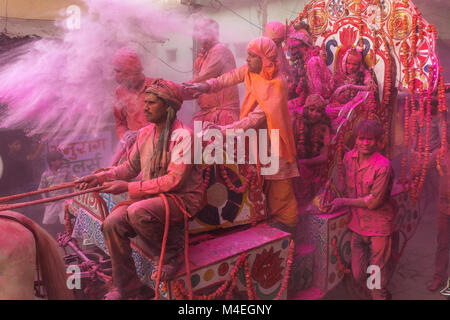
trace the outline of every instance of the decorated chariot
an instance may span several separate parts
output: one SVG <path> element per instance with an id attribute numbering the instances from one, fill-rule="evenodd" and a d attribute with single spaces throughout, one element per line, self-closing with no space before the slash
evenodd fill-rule
<path id="1" fill-rule="evenodd" d="M 320 299 L 346 279 L 350 279 L 350 232 L 346 226 L 347 210 L 333 213 L 324 212 L 323 205 L 339 194 L 333 182 L 339 174 L 343 154 L 354 146 L 352 131 L 359 121 L 367 118 L 376 119 L 384 124 L 387 133 L 383 148 L 385 154 L 391 159 L 400 150 L 399 146 L 411 144 L 409 133 L 430 120 L 430 98 L 434 90 L 439 90 L 439 111 L 446 111 L 442 73 L 435 51 L 436 32 L 434 27 L 424 20 L 412 2 L 407 0 L 314 0 L 307 4 L 296 20 L 289 22 L 292 28 L 301 23 L 309 24 L 314 43 L 321 51 L 328 67 L 334 73 L 342 61 L 344 53 L 351 47 L 358 47 L 362 50 L 366 64 L 374 79 L 372 88 L 341 110 L 335 134 L 332 140 L 322 192 L 307 206 L 302 206 L 297 237 L 268 225 L 262 186 L 252 166 L 224 165 L 204 166 L 203 171 L 206 207 L 188 225 L 188 261 L 170 281 L 157 284 L 151 276 L 155 267 L 154 258 L 139 237 L 131 239 L 133 257 L 139 277 L 145 284 L 159 292 L 159 297 L 165 299 L 222 299 L 226 298 L 259 299 Z M 83 272 L 83 298 L 101 298 L 111 277 L 110 262 L 100 225 L 117 204 L 128 199 L 127 194 L 117 195 L 93 192 L 74 197 L 66 208 L 67 231 L 72 235 L 60 240 L 63 246 L 71 246 L 74 253 L 66 256 L 67 265 L 77 264 Z M 419 149 L 415 176 L 407 173 L 405 159 L 402 165 L 402 174 L 394 188 L 392 195 L 397 204 L 396 235 L 399 241 L 394 258 L 398 261 L 408 241 L 414 233 L 420 221 L 420 213 L 417 205 L 418 193 L 422 186 L 427 167 L 429 134 L 419 137 Z M 350 292 L 360 295 L 364 293 L 354 289 L 348 280 Z M 411 124 L 409 117 L 412 113 L 420 115 Z"/>

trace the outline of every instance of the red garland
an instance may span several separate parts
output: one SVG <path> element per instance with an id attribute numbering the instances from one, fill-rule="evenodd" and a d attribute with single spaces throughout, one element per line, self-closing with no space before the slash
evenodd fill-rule
<path id="1" fill-rule="evenodd" d="M 250 300 L 259 300 L 259 298 L 256 294 L 251 278 L 251 274 L 248 259 L 247 253 L 243 253 L 238 259 L 235 265 L 230 272 L 230 277 L 222 283 L 222 285 L 214 292 L 208 295 L 197 295 L 193 294 L 193 300 L 211 300 L 225 296 L 226 299 L 232 299 L 232 294 L 237 284 L 239 268 L 243 266 L 245 275 L 247 293 Z M 294 241 L 291 239 L 286 269 L 282 285 L 277 295 L 274 299 L 279 300 L 287 288 L 289 281 L 295 246 Z M 189 295 L 182 280 L 178 280 L 171 284 L 171 285 L 176 300 L 184 300 Z"/>
<path id="2" fill-rule="evenodd" d="M 236 193 L 242 194 L 246 191 L 251 179 L 253 173 L 251 168 L 249 165 L 247 168 L 247 174 L 245 178 L 245 180 L 241 187 L 237 188 L 230 179 L 224 165 L 218 165 L 218 167 L 221 173 L 222 178 L 224 179 L 225 183 L 230 190 Z"/>
<path id="3" fill-rule="evenodd" d="M 406 150 L 404 153 L 402 160 L 401 171 L 401 181 L 403 186 L 403 190 L 406 191 L 407 190 L 406 183 L 406 169 L 407 155 L 409 148 L 409 100 L 408 96 L 405 100 L 404 114 L 405 118 L 404 123 L 404 146 Z"/>
<path id="4" fill-rule="evenodd" d="M 335 256 L 336 257 L 339 270 L 345 274 L 347 274 L 351 273 L 351 270 L 347 268 L 346 268 L 341 259 L 341 257 L 338 251 L 337 247 L 336 238 L 333 238 L 331 242 L 331 243 L 333 247 L 333 253 Z"/>

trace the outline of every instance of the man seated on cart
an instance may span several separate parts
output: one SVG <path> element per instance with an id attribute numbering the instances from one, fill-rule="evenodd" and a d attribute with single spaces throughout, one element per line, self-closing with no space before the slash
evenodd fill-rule
<path id="1" fill-rule="evenodd" d="M 167 281 L 174 275 L 180 265 L 184 244 L 183 226 L 184 216 L 180 203 L 192 217 L 201 209 L 203 196 L 202 180 L 200 168 L 192 164 L 191 155 L 192 140 L 176 134 L 183 133 L 190 138 L 193 133 L 175 117 L 182 104 L 181 88 L 173 82 L 160 79 L 149 86 L 146 90 L 144 113 L 151 124 L 139 130 L 138 136 L 126 162 L 105 172 L 83 177 L 77 181 L 79 188 L 84 189 L 102 184 L 107 188 L 102 191 L 114 194 L 128 192 L 131 200 L 115 207 L 103 223 L 102 228 L 106 244 L 112 260 L 113 288 L 106 294 L 105 299 L 119 300 L 141 297 L 146 288 L 137 275 L 135 265 L 131 255 L 130 238 L 138 236 L 145 242 L 154 257 L 154 264 L 158 266 L 164 234 L 166 213 L 164 201 L 159 195 L 166 194 L 170 213 L 170 225 L 160 277 L 160 281 Z M 127 182 L 136 177 L 142 170 L 142 180 Z M 158 269 L 153 275 L 157 275 Z"/>

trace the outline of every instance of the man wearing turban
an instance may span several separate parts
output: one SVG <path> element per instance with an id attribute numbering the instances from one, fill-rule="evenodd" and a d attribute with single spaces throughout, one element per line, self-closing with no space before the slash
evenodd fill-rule
<path id="1" fill-rule="evenodd" d="M 319 52 L 313 45 L 311 37 L 306 33 L 301 31 L 297 31 L 290 34 L 287 42 L 292 64 L 292 69 L 293 81 L 289 83 L 289 95 L 290 93 L 289 109 L 292 110 L 302 106 L 305 102 L 307 97 L 312 94 L 318 94 L 327 100 L 331 95 L 334 88 L 334 80 L 331 72 L 326 65 Z"/>
<path id="2" fill-rule="evenodd" d="M 265 176 L 264 191 L 266 196 L 269 214 L 273 220 L 273 225 L 289 232 L 294 232 L 298 221 L 297 203 L 293 191 L 292 178 L 299 175 L 295 160 L 296 154 L 292 125 L 287 105 L 287 91 L 286 82 L 279 72 L 279 63 L 277 59 L 278 51 L 274 42 L 266 37 L 259 37 L 250 42 L 247 49 L 248 53 L 247 64 L 217 78 L 210 79 L 203 83 L 196 84 L 189 86 L 201 92 L 217 92 L 223 88 L 244 82 L 246 91 L 240 113 L 240 120 L 231 124 L 219 127 L 224 133 L 226 129 L 268 129 L 270 136 L 272 130 L 279 130 L 280 137 L 278 154 L 279 160 L 279 169 L 277 173 Z"/>
<path id="3" fill-rule="evenodd" d="M 283 49 L 283 43 L 286 39 L 286 26 L 282 23 L 278 21 L 271 21 L 266 24 L 265 32 L 264 36 L 269 38 L 273 40 L 277 47 L 277 57 L 280 64 L 280 73 L 288 79 L 286 80 L 290 79 L 290 68 Z"/>
<path id="4" fill-rule="evenodd" d="M 221 75 L 236 68 L 234 56 L 228 47 L 218 41 L 219 33 L 219 26 L 217 22 L 211 19 L 203 19 L 195 25 L 194 34 L 201 49 L 198 53 L 198 57 L 194 64 L 194 77 L 189 83 L 201 82 Z M 195 114 L 192 121 L 206 121 L 215 123 L 221 125 L 231 123 L 239 119 L 239 94 L 237 86 L 232 86 L 213 93 L 200 94 L 197 101 L 200 107 L 200 111 Z M 193 97 L 188 90 L 185 93 L 185 99 L 192 99 Z"/>
<path id="5" fill-rule="evenodd" d="M 115 207 L 102 224 L 103 235 L 111 257 L 114 288 L 106 295 L 104 299 L 124 299 L 138 297 L 144 287 L 137 275 L 135 266 L 131 255 L 130 238 L 137 236 L 144 242 L 156 265 L 160 257 L 165 225 L 165 205 L 159 194 L 164 193 L 175 195 L 176 201 L 171 197 L 167 197 L 170 214 L 170 224 L 160 280 L 167 281 L 174 275 L 180 265 L 180 258 L 184 245 L 184 237 L 183 226 L 184 214 L 176 202 L 184 203 L 186 210 L 191 216 L 195 216 L 202 206 L 203 192 L 201 170 L 191 162 L 192 146 L 191 131 L 175 117 L 182 104 L 181 88 L 173 82 L 159 79 L 146 88 L 144 112 L 149 125 L 139 130 L 136 141 L 125 163 L 104 172 L 80 178 L 77 182 L 80 189 L 101 185 L 107 187 L 103 192 L 115 194 L 128 192 L 131 200 Z M 142 170 L 142 180 L 127 182 L 137 176 Z"/>

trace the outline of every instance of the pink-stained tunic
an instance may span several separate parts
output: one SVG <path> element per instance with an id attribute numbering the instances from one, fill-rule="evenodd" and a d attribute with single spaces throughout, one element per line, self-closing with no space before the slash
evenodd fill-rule
<path id="1" fill-rule="evenodd" d="M 331 72 L 326 65 L 324 61 L 319 55 L 315 55 L 308 60 L 306 69 L 307 75 L 308 87 L 309 95 L 313 94 L 317 94 L 321 95 L 324 99 L 328 99 L 332 95 L 334 87 L 334 80 L 333 76 Z"/>
<path id="2" fill-rule="evenodd" d="M 215 123 L 219 125 L 223 125 L 234 122 L 239 119 L 239 108 L 240 110 L 239 94 L 237 85 L 225 88 L 217 92 L 204 94 L 200 95 L 197 101 L 201 109 L 198 113 L 193 116 L 193 121 L 207 121 Z M 194 64 L 194 77 L 190 82 L 202 82 L 211 78 L 215 78 L 236 68 L 235 58 L 229 48 L 223 44 L 217 43 L 209 50 L 198 57 Z"/>
<path id="3" fill-rule="evenodd" d="M 155 149 L 159 135 L 157 135 L 155 125 L 151 124 L 139 130 L 136 142 L 134 145 L 126 162 L 105 172 L 97 174 L 100 181 L 113 180 L 124 180 L 128 181 L 136 177 L 142 170 L 142 179 L 138 181 L 129 182 L 128 186 L 128 190 L 130 198 L 137 201 L 156 196 L 160 193 L 173 193 L 179 195 L 186 205 L 188 211 L 191 215 L 195 215 L 202 207 L 203 193 L 203 181 L 201 170 L 197 165 L 193 165 L 192 157 L 189 162 L 185 160 L 179 152 L 184 149 L 185 154 L 193 156 L 193 144 L 192 133 L 190 129 L 184 125 L 179 120 L 175 120 L 171 134 L 178 129 L 183 129 L 190 133 L 192 139 L 180 138 L 169 142 L 168 156 L 171 160 L 168 166 L 166 174 L 155 178 L 151 176 L 152 167 L 151 159 Z"/>
<path id="4" fill-rule="evenodd" d="M 355 149 L 345 154 L 343 162 L 343 175 L 345 179 L 345 189 L 346 197 L 351 198 L 363 198 L 368 208 L 364 208 L 350 207 L 351 215 L 348 227 L 353 231 L 363 236 L 389 236 L 393 231 L 396 213 L 390 195 L 392 189 L 394 173 L 389 160 L 378 153 L 374 153 L 370 159 L 361 166 L 358 163 L 358 153 Z"/>
<path id="5" fill-rule="evenodd" d="M 125 132 L 131 130 L 136 131 L 150 124 L 146 119 L 144 112 L 145 100 L 145 90 L 147 86 L 154 82 L 154 79 L 146 77 L 144 83 L 141 88 L 137 91 L 130 90 L 127 88 L 119 85 L 116 89 L 114 96 L 114 113 L 117 136 L 120 140 Z"/>
<path id="6" fill-rule="evenodd" d="M 257 130 L 260 129 L 267 129 L 266 118 L 265 114 L 261 107 L 257 106 L 255 109 L 242 119 L 238 121 L 228 125 L 222 127 L 223 130 L 230 129 L 243 129 L 244 131 L 252 128 Z M 297 177 L 299 176 L 299 173 L 297 165 L 295 162 L 288 162 L 281 157 L 279 159 L 279 169 L 277 173 L 272 175 L 268 175 L 264 176 L 264 179 L 269 180 L 282 180 Z"/>

